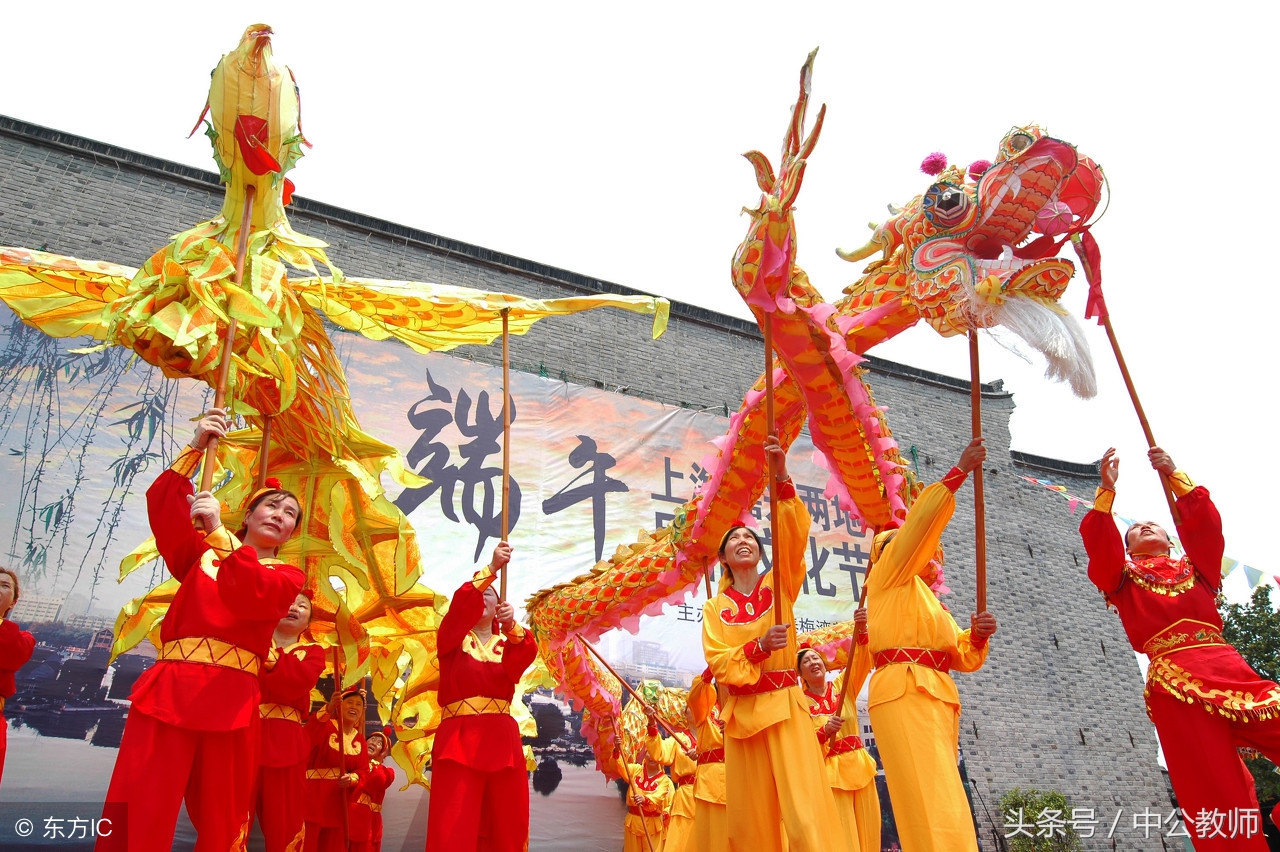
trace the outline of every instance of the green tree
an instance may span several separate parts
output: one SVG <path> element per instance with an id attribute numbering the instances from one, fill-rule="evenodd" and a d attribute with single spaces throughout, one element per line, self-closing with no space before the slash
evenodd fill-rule
<path id="1" fill-rule="evenodd" d="M 998 803 L 1000 813 L 1004 819 L 1007 848 L 1012 852 L 1077 852 L 1083 848 L 1073 824 L 1073 808 L 1061 792 L 1014 788 L 1002 796 Z"/>
<path id="2" fill-rule="evenodd" d="M 1272 585 L 1268 582 L 1255 589 L 1248 604 L 1224 604 L 1221 609 L 1224 625 L 1223 638 L 1235 647 L 1250 666 L 1264 678 L 1280 682 L 1280 616 L 1271 601 Z M 1280 799 L 1280 775 L 1275 764 L 1262 756 L 1246 757 L 1245 762 L 1254 778 L 1259 802 L 1270 802 Z"/>

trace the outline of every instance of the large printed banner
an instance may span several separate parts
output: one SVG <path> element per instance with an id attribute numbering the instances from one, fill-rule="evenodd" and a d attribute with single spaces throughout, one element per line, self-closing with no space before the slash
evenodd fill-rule
<path id="1" fill-rule="evenodd" d="M 0 802 L 6 819 L 13 807 L 45 808 L 49 802 L 101 802 L 123 726 L 129 687 L 155 655 L 146 645 L 107 666 L 102 633 L 123 605 L 167 577 L 159 563 L 116 584 L 119 560 L 149 535 L 143 492 L 192 434 L 190 421 L 209 403 L 205 386 L 169 380 L 119 349 L 84 355 L 70 353 L 80 342 L 52 340 L 6 316 L 0 318 L 0 543 L 3 562 L 23 576 L 23 598 L 13 616 L 24 628 L 36 624 L 40 644 L 9 705 L 10 745 Z M 516 371 L 512 376 L 511 541 L 515 549 L 508 595 L 518 605 L 539 589 L 573 579 L 645 530 L 664 526 L 704 479 L 713 441 L 727 429 L 727 418 Z M 432 481 L 425 487 L 405 490 L 383 483 L 419 534 L 426 584 L 447 596 L 486 562 L 498 539 L 501 494 L 502 398 L 500 370 L 455 357 L 418 355 L 398 344 L 338 333 L 335 340 L 349 377 L 354 408 L 365 431 L 399 448 L 412 469 Z M 617 849 L 624 806 L 616 790 L 591 768 L 569 707 L 549 696 L 535 697 L 539 729 L 531 849 Z M 796 611 L 800 631 L 851 618 L 870 543 L 860 526 L 821 491 L 828 474 L 811 461 L 812 446 L 803 434 L 792 448 L 788 465 L 814 520 L 809 543 L 809 572 Z M 658 617 L 644 618 L 636 636 L 617 631 L 604 637 L 600 648 L 624 676 L 684 685 L 703 668 L 699 625 L 705 592 L 700 584 Z M 427 799 L 420 790 L 394 791 L 387 801 L 385 849 L 422 848 Z M 767 536 L 764 507 L 751 509 Z M 647 341 L 636 341 L 636 359 L 645 358 Z M 184 826 L 177 849 L 193 840 Z"/>

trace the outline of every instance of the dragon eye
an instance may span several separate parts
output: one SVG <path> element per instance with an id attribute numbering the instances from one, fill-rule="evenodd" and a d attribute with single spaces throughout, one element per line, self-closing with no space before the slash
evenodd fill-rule
<path id="1" fill-rule="evenodd" d="M 1010 149 L 1014 152 L 1021 152 L 1027 149 L 1034 141 L 1030 135 L 1023 133 L 1019 133 L 1011 136 L 1008 142 Z"/>
<path id="2" fill-rule="evenodd" d="M 961 188 L 948 183 L 934 184 L 925 195 L 923 206 L 925 214 L 933 223 L 942 228 L 950 229 L 964 221 L 972 207 L 971 197 Z"/>

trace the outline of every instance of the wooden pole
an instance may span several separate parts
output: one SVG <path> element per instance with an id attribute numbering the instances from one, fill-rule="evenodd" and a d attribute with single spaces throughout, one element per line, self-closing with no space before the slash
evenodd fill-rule
<path id="1" fill-rule="evenodd" d="M 641 807 L 640 821 L 641 819 L 641 825 L 649 852 L 654 852 L 653 844 L 648 831 L 647 823 Z M 615 740 L 618 744 L 619 754 L 621 754 L 621 740 L 615 720 L 611 719 L 611 723 L 615 736 Z M 626 778 L 628 786 L 628 807 L 632 807 L 630 799 L 634 786 L 634 780 L 630 778 L 628 773 Z M 625 756 L 619 761 L 621 769 L 626 770 Z M 642 764 L 641 771 L 644 771 Z"/>
<path id="2" fill-rule="evenodd" d="M 268 474 L 269 451 L 272 415 L 263 415 L 262 422 L 262 434 L 259 455 L 259 468 L 257 480 L 257 489 L 265 488 Z"/>
<path id="3" fill-rule="evenodd" d="M 337 700 L 335 704 L 339 735 L 338 742 L 340 775 L 339 780 L 342 802 L 343 816 L 344 848 L 350 850 L 349 799 L 349 789 L 341 786 L 341 780 L 346 774 L 345 729 L 345 723 L 342 700 L 342 688 L 343 677 L 341 672 L 340 651 L 340 644 L 334 644 L 333 650 L 334 689 Z"/>
<path id="4" fill-rule="evenodd" d="M 1101 321 L 1104 327 L 1118 366 L 1150 449 L 1157 447 L 1153 433 L 1137 394 L 1135 387 L 1123 356 L 1109 316 L 1104 314 Z M 1173 495 L 1168 483 L 1162 475 L 1161 479 L 1163 492 L 1175 526 L 1180 524 L 1180 515 Z"/>
<path id="5" fill-rule="evenodd" d="M 773 327 L 771 312 L 765 312 L 763 330 L 765 353 L 765 393 L 766 415 L 766 434 L 772 436 L 776 431 L 774 390 Z M 766 453 L 767 491 L 769 500 L 770 556 L 770 565 L 776 567 L 777 546 L 776 473 L 771 455 Z M 781 624 L 781 607 L 776 595 L 782 590 L 775 584 L 775 600 L 773 608 L 773 622 L 775 626 Z"/>
<path id="6" fill-rule="evenodd" d="M 617 672 L 599 653 L 592 645 L 579 637 L 581 644 L 591 652 L 595 657 L 622 685 L 631 696 L 645 706 L 649 705 L 628 682 L 620 676 Z M 662 720 L 655 715 L 655 722 L 674 738 L 676 732 Z"/>
<path id="7" fill-rule="evenodd" d="M 973 472 L 974 496 L 976 587 L 976 609 L 979 614 L 987 610 L 986 592 L 986 550 L 985 527 L 985 502 L 982 465 L 980 463 Z M 969 355 L 971 374 L 971 415 L 972 437 L 977 439 L 982 437 L 981 392 L 980 383 L 978 338 L 976 328 L 971 327 L 969 331 Z"/>
<path id="8" fill-rule="evenodd" d="M 711 562 L 709 563 L 706 568 L 703 574 L 708 601 L 714 596 L 713 593 L 712 580 L 711 575 L 713 570 Z"/>
<path id="9" fill-rule="evenodd" d="M 501 540 L 507 542 L 509 533 L 510 461 L 510 367 L 509 344 L 509 309 L 504 308 L 501 313 L 502 319 L 502 358 L 503 380 L 503 456 L 501 502 Z M 499 596 L 504 602 L 507 597 L 507 579 L 509 563 L 502 568 Z"/>
<path id="10" fill-rule="evenodd" d="M 242 216 L 233 281 L 234 286 L 241 287 L 246 263 L 250 229 L 256 192 L 256 187 L 249 185 L 246 189 L 245 204 Z M 214 408 L 224 408 L 236 333 L 237 321 L 232 317 L 228 324 L 223 343 L 223 349 L 215 392 Z M 219 441 L 216 436 L 210 438 L 206 447 L 201 479 L 200 491 L 209 491 L 212 485 Z"/>
<path id="11" fill-rule="evenodd" d="M 836 708 L 837 715 L 842 715 L 843 708 L 846 700 L 852 678 L 852 673 L 857 644 L 857 635 L 856 632 L 850 641 L 850 650 L 844 673 L 844 680 Z"/>

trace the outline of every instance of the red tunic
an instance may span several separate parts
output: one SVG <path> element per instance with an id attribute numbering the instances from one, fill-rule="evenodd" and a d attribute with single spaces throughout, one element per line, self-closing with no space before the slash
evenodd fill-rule
<path id="1" fill-rule="evenodd" d="M 346 729 L 345 755 L 339 751 L 339 734 L 337 721 L 327 715 L 313 715 L 304 728 L 310 747 L 307 763 L 307 788 L 306 823 L 330 828 L 342 827 L 344 800 L 348 811 L 349 838 L 354 841 L 367 838 L 369 829 L 368 808 L 356 805 L 360 785 L 364 783 L 367 773 L 368 763 L 365 738 L 359 727 Z M 359 778 L 358 785 L 348 788 L 345 796 L 338 780 L 343 769 L 348 774 L 355 773 Z"/>
<path id="2" fill-rule="evenodd" d="M 193 471 L 201 454 L 190 448 L 147 491 L 149 519 L 160 555 L 180 585 L 160 627 L 162 643 L 213 638 L 265 661 L 275 629 L 303 586 L 304 576 L 300 569 L 273 559 L 259 560 L 253 548 L 242 545 L 221 526 L 206 536 L 193 529 L 186 498 L 195 492 L 185 474 Z M 192 660 L 161 660 L 140 677 L 131 693 L 132 708 L 169 724 L 193 730 L 224 731 L 248 727 L 258 712 L 259 680 L 251 671 L 199 661 L 201 657 L 193 655 Z"/>
<path id="3" fill-rule="evenodd" d="M 1260 678 L 1237 651 L 1221 639 L 1222 621 L 1214 599 L 1221 589 L 1221 566 L 1224 547 L 1220 517 L 1205 487 L 1195 487 L 1176 501 L 1181 519 L 1177 530 L 1187 556 L 1176 560 L 1164 556 L 1127 559 L 1123 539 L 1110 513 L 1110 498 L 1101 496 L 1097 507 L 1086 515 L 1080 529 L 1089 558 L 1088 576 L 1117 609 L 1133 649 L 1152 658 L 1148 674 L 1148 692 L 1154 683 L 1181 700 L 1201 704 L 1212 711 L 1235 719 L 1264 718 L 1280 715 L 1280 686 Z"/>
<path id="4" fill-rule="evenodd" d="M 371 759 L 367 761 L 367 773 L 360 786 L 356 800 L 359 805 L 369 812 L 370 831 L 368 849 L 372 852 L 380 852 L 383 831 L 382 808 L 387 789 L 395 782 L 395 770 L 379 762 Z"/>
<path id="5" fill-rule="evenodd" d="M 35 639 L 30 633 L 21 630 L 15 621 L 0 619 L 0 698 L 8 698 L 15 694 L 16 688 L 15 676 L 17 671 L 30 660 L 35 644 Z"/>
<path id="6" fill-rule="evenodd" d="M 310 713 L 311 693 L 325 666 L 325 651 L 320 645 L 299 643 L 284 649 L 272 649 L 260 675 L 262 730 L 260 765 L 268 767 L 286 767 L 306 762 L 310 746 L 302 725 Z"/>
<path id="7" fill-rule="evenodd" d="M 517 625 L 511 635 L 494 637 L 483 646 L 470 631 L 484 613 L 484 592 L 493 582 L 494 576 L 487 567 L 455 592 L 437 633 L 440 671 L 439 703 L 446 713 L 436 735 L 432 752 L 432 764 L 449 759 L 481 772 L 492 772 L 509 768 L 524 770 L 525 765 L 518 725 L 509 712 L 488 712 L 471 715 L 450 715 L 449 706 L 471 699 L 474 705 L 489 699 L 510 702 L 514 695 L 514 688 L 536 657 L 537 650 L 531 633 Z"/>

